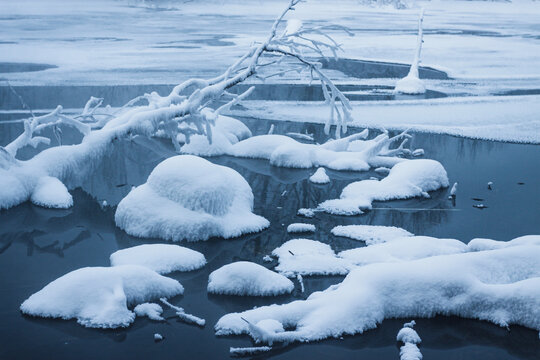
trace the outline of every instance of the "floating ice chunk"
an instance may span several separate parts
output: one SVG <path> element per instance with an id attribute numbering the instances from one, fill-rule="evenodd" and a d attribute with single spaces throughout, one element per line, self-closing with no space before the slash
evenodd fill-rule
<path id="1" fill-rule="evenodd" d="M 300 208 L 297 212 L 298 215 L 303 216 L 307 218 L 312 218 L 315 216 L 315 212 L 314 209 L 304 208 Z"/>
<path id="2" fill-rule="evenodd" d="M 514 323 L 540 331 L 540 245 L 520 245 L 495 250 L 436 256 L 418 260 L 393 263 L 373 264 L 353 269 L 340 284 L 331 286 L 325 291 L 313 293 L 305 301 L 294 301 L 288 304 L 265 306 L 239 313 L 226 314 L 215 325 L 217 335 L 249 333 L 248 326 L 240 318 L 244 318 L 254 323 L 264 319 L 274 319 L 295 329 L 276 334 L 271 341 L 313 341 L 349 334 L 361 333 L 376 326 L 386 318 L 414 317 L 432 317 L 439 314 L 443 315 L 486 320 L 504 327 Z"/>
<path id="3" fill-rule="evenodd" d="M 288 233 L 295 233 L 310 232 L 314 232 L 317 230 L 316 229 L 315 225 L 311 224 L 301 223 L 295 223 L 288 225 L 287 230 Z"/>
<path id="4" fill-rule="evenodd" d="M 368 245 L 386 242 L 399 237 L 413 236 L 413 234 L 399 227 L 387 226 L 363 225 L 340 225 L 333 228 L 331 231 L 332 235 L 347 237 L 355 240 L 364 241 Z"/>
<path id="5" fill-rule="evenodd" d="M 207 289 L 209 293 L 246 296 L 274 296 L 292 292 L 294 288 L 294 284 L 284 276 L 274 272 L 262 266 L 251 262 L 241 261 L 226 265 L 216 270 L 210 274 Z"/>
<path id="6" fill-rule="evenodd" d="M 269 223 L 265 218 L 252 214 L 253 202 L 253 194 L 249 185 L 239 173 L 230 168 L 214 164 L 204 159 L 189 155 L 181 155 L 166 159 L 153 170 L 146 183 L 132 190 L 118 205 L 115 216 L 116 224 L 130 235 L 142 237 L 155 237 L 175 241 L 186 240 L 190 241 L 205 240 L 213 236 L 229 238 L 252 232 L 256 232 L 268 227 Z"/>
<path id="7" fill-rule="evenodd" d="M 164 319 L 161 315 L 163 311 L 162 307 L 158 304 L 154 303 L 144 303 L 136 306 L 134 309 L 135 314 L 140 317 L 147 316 L 149 319 L 157 321 L 163 321 Z"/>
<path id="8" fill-rule="evenodd" d="M 155 341 L 158 342 L 163 340 L 164 338 L 161 334 L 157 333 L 155 333 L 154 336 L 153 335 Z"/>
<path id="9" fill-rule="evenodd" d="M 351 183 L 344 188 L 339 199 L 328 200 L 320 204 L 318 208 L 326 212 L 333 214 L 352 215 L 362 213 L 361 209 L 370 209 L 373 201 L 384 201 L 398 199 L 405 199 L 420 196 L 429 196 L 427 192 L 436 190 L 440 188 L 449 186 L 447 174 L 443 166 L 435 160 L 423 159 L 405 161 L 397 164 L 393 167 L 388 176 L 380 181 L 366 180 Z"/>
<path id="10" fill-rule="evenodd" d="M 167 297 L 175 296 L 183 293 L 183 286 L 177 281 L 170 278 L 164 277 L 145 267 L 132 265 L 113 267 L 86 267 L 71 272 L 55 280 L 23 302 L 20 308 L 24 314 L 50 318 L 77 319 L 78 323 L 86 327 L 103 328 L 113 328 L 129 326 L 134 320 L 135 314 L 127 306 L 142 303 L 162 296 Z"/>
<path id="11" fill-rule="evenodd" d="M 246 347 L 242 348 L 230 347 L 230 355 L 232 356 L 236 356 L 240 357 L 243 356 L 254 355 L 272 350 L 272 348 L 268 346 L 262 346 L 260 347 Z"/>
<path id="12" fill-rule="evenodd" d="M 330 179 L 326 173 L 326 170 L 323 168 L 318 168 L 314 174 L 309 178 L 310 181 L 317 184 L 325 184 L 330 182 Z"/>
<path id="13" fill-rule="evenodd" d="M 346 260 L 337 257 L 329 245 L 317 241 L 306 239 L 294 239 L 288 241 L 279 247 L 273 250 L 272 255 L 278 258 L 279 265 L 274 269 L 288 277 L 293 277 L 298 274 L 303 275 L 344 275 L 348 273 L 351 267 L 350 263 Z"/>
<path id="14" fill-rule="evenodd" d="M 31 195 L 30 199 L 33 204 L 40 206 L 51 208 L 70 208 L 73 204 L 73 200 L 71 195 L 63 183 L 58 178 L 47 176 L 39 178 L 38 182 Z"/>
<path id="15" fill-rule="evenodd" d="M 337 255 L 355 265 L 361 266 L 373 263 L 408 261 L 423 258 L 440 255 L 453 254 L 467 251 L 467 245 L 458 240 L 452 239 L 441 239 L 424 236 L 410 236 L 395 238 L 388 242 L 342 251 Z"/>
<path id="16" fill-rule="evenodd" d="M 198 269 L 204 266 L 206 262 L 204 255 L 196 251 L 176 245 L 166 244 L 146 244 L 117 251 L 110 256 L 110 260 L 111 266 L 126 265 L 138 265 L 147 267 L 161 274 L 165 274 L 176 271 L 190 271 Z"/>

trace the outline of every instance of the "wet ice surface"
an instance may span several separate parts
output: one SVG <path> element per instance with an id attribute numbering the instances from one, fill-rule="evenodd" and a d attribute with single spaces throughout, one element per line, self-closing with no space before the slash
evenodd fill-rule
<path id="1" fill-rule="evenodd" d="M 262 257 L 296 235 L 286 233 L 287 224 L 307 221 L 296 215 L 297 208 L 314 206 L 324 200 L 337 197 L 345 185 L 353 181 L 381 175 L 374 172 L 361 173 L 326 171 L 333 181 L 325 185 L 312 184 L 308 179 L 315 169 L 306 170 L 275 168 L 265 161 L 225 157 L 209 158 L 213 162 L 232 167 L 243 175 L 251 186 L 255 196 L 255 212 L 271 220 L 270 228 L 262 232 L 230 240 L 214 239 L 204 242 L 179 244 L 204 253 L 208 263 L 204 268 L 192 272 L 170 274 L 184 285 L 186 294 L 170 301 L 206 319 L 208 324 L 203 329 L 178 322 L 171 311 L 165 310 L 166 324 L 139 318 L 127 329 L 105 331 L 82 328 L 73 321 L 39 319 L 22 316 L 17 309 L 23 300 L 54 279 L 72 270 L 86 266 L 108 266 L 110 254 L 116 250 L 146 243 L 162 242 L 155 239 L 139 239 L 130 236 L 114 226 L 114 207 L 129 191 L 131 186 L 143 183 L 152 169 L 166 157 L 174 155 L 170 143 L 139 138 L 118 142 L 101 165 L 81 188 L 73 190 L 74 206 L 67 210 L 48 210 L 26 203 L 0 213 L 0 259 L 2 324 L 0 328 L 0 358 L 30 358 L 39 353 L 54 353 L 57 359 L 106 357 L 117 358 L 145 357 L 222 359 L 227 357 L 229 347 L 252 346 L 248 337 L 218 338 L 214 336 L 213 325 L 224 314 L 257 306 L 306 298 L 311 293 L 341 281 L 342 277 L 304 277 L 306 291 L 302 294 L 297 284 L 292 294 L 269 299 L 208 295 L 206 290 L 208 274 L 226 264 L 236 261 L 252 261 L 268 267 L 276 264 L 263 262 Z M 540 189 L 540 170 L 537 166 L 540 150 L 538 146 L 479 141 L 438 135 L 414 134 L 413 147 L 426 149 L 426 157 L 440 161 L 448 172 L 451 183 L 460 182 L 455 206 L 447 198 L 448 189 L 431 194 L 433 198 L 375 203 L 373 210 L 362 216 L 342 217 L 318 213 L 309 222 L 317 225 L 317 233 L 303 236 L 330 244 L 337 251 L 362 245 L 357 241 L 333 236 L 329 231 L 336 225 L 365 224 L 398 226 L 418 235 L 457 238 L 466 242 L 475 237 L 507 240 L 521 235 L 539 233 Z M 484 322 L 455 318 L 438 317 L 434 319 L 417 319 L 416 330 L 423 336 L 421 350 L 426 358 L 447 359 L 483 357 L 493 359 L 535 359 L 540 349 L 537 332 L 513 325 L 510 331 Z M 324 358 L 348 359 L 353 356 L 367 359 L 398 358 L 399 348 L 394 337 L 404 321 L 400 320 L 385 320 L 381 326 L 364 334 L 310 344 L 297 344 L 263 355 L 275 359 Z M 321 125 L 275 122 L 275 133 L 297 132 L 314 134 L 316 141 L 325 141 Z M 21 125 L 4 122 L 0 123 L 0 144 L 4 144 L 19 132 Z M 243 119 L 256 136 L 267 132 L 271 122 L 252 119 Z M 488 208 L 481 210 L 472 207 L 478 202 L 479 198 Z M 166 339 L 156 344 L 152 336 L 157 332 Z M 489 181 L 493 181 L 493 191 L 486 188 Z M 103 199 L 111 206 L 101 207 Z M 10 118 L 3 113 L 1 120 Z"/>

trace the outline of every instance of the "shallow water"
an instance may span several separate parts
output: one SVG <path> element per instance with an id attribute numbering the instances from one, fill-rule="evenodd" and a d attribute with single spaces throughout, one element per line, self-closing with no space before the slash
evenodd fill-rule
<path id="1" fill-rule="evenodd" d="M 303 221 L 316 223 L 318 231 L 305 237 L 329 243 L 336 250 L 362 246 L 361 242 L 333 236 L 329 233 L 333 226 L 341 224 L 371 224 L 400 226 L 416 234 L 458 238 L 466 243 L 475 236 L 507 240 L 522 235 L 540 233 L 540 187 L 540 146 L 490 142 L 427 134 L 415 134 L 412 143 L 414 147 L 426 149 L 426 157 L 439 160 L 445 166 L 451 182 L 460 182 L 456 206 L 447 200 L 447 190 L 435 192 L 431 198 L 375 203 L 373 210 L 362 216 L 343 217 L 320 214 L 308 221 L 295 215 L 299 207 L 312 207 L 321 201 L 339 196 L 343 187 L 352 181 L 381 175 L 371 172 L 364 173 L 327 171 L 333 182 L 327 185 L 314 185 L 307 180 L 314 170 L 283 169 L 270 166 L 267 161 L 218 157 L 209 160 L 234 168 L 242 174 L 251 185 L 255 196 L 255 212 L 269 219 L 272 225 L 265 231 L 230 240 L 212 239 L 208 242 L 182 243 L 205 254 L 209 264 L 202 269 L 192 272 L 171 274 L 187 288 L 185 294 L 170 301 L 207 320 L 207 327 L 201 328 L 178 322 L 170 311 L 166 311 L 168 322 L 160 323 L 138 318 L 129 329 L 101 330 L 83 328 L 73 321 L 34 318 L 21 315 L 17 308 L 30 295 L 61 275 L 84 266 L 109 266 L 109 254 L 119 249 L 160 240 L 133 238 L 114 226 L 114 207 L 129 191 L 131 186 L 143 183 L 153 167 L 165 158 L 174 155 L 169 142 L 139 138 L 117 143 L 91 177 L 79 188 L 72 191 L 75 206 L 67 210 L 48 210 L 26 203 L 0 213 L 0 311 L 2 318 L 0 329 L 0 359 L 47 358 L 63 359 L 80 358 L 158 358 L 217 359 L 228 358 L 228 346 L 252 346 L 248 337 L 214 337 L 213 325 L 225 313 L 273 303 L 283 303 L 302 298 L 340 281 L 342 277 L 305 277 L 306 292 L 302 294 L 297 287 L 292 295 L 263 299 L 208 295 L 206 289 L 208 274 L 223 265 L 237 260 L 249 260 L 268 266 L 275 265 L 262 262 L 262 257 L 292 237 L 286 233 L 286 226 L 293 222 Z M 489 359 L 537 359 L 540 351 L 537 332 L 516 325 L 507 330 L 485 322 L 448 317 L 437 317 L 433 319 L 417 319 L 416 329 L 423 340 L 421 349 L 426 359 L 471 359 L 481 357 Z M 297 344 L 257 357 L 281 359 L 311 358 L 316 359 L 397 359 L 400 353 L 394 337 L 406 319 L 384 321 L 379 327 L 364 334 L 310 344 Z M 313 133 L 318 142 L 325 140 L 321 125 L 277 122 L 274 133 L 299 132 Z M 2 123 L 8 116 L 0 114 L 0 145 L 17 135 L 19 124 Z M 271 122 L 252 119 L 243 119 L 255 134 L 267 133 Z M 480 210 L 471 206 L 479 202 L 471 198 L 480 198 L 488 208 Z M 153 341 L 154 332 L 160 332 L 166 339 L 158 344 Z M 488 180 L 494 183 L 493 191 L 486 188 Z M 64 142 L 69 142 L 70 133 L 64 131 Z M 31 150 L 26 149 L 22 156 L 31 156 Z M 100 206 L 104 199 L 110 206 Z"/>

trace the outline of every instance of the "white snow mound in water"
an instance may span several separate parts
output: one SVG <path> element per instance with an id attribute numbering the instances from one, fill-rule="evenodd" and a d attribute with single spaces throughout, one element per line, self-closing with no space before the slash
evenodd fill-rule
<path id="1" fill-rule="evenodd" d="M 140 317 L 147 316 L 149 319 L 157 321 L 163 321 L 164 319 L 161 315 L 163 311 L 162 307 L 158 304 L 154 303 L 144 303 L 136 306 L 134 309 L 135 314 Z"/>
<path id="2" fill-rule="evenodd" d="M 384 201 L 400 199 L 406 199 L 420 196 L 429 197 L 428 192 L 440 189 L 449 185 L 447 174 L 443 166 L 438 161 L 427 159 L 419 159 L 400 162 L 393 167 L 387 177 L 381 180 L 364 180 L 351 183 L 344 188 L 339 199 L 327 200 L 319 205 L 319 209 L 332 214 L 347 215 L 354 215 L 361 214 L 363 209 L 371 209 L 373 201 Z"/>
<path id="3" fill-rule="evenodd" d="M 262 266 L 251 262 L 241 261 L 226 265 L 216 270 L 210 274 L 209 281 L 207 289 L 209 293 L 233 295 L 246 296 L 274 296 L 292 292 L 294 288 L 293 282 L 284 276 L 274 272 Z"/>
<path id="4" fill-rule="evenodd" d="M 206 262 L 204 255 L 196 251 L 176 245 L 166 244 L 146 244 L 125 249 L 119 250 L 110 255 L 110 260 L 111 266 L 128 265 L 140 265 L 151 269 L 160 274 L 165 274 L 177 271 L 190 271 L 198 269 L 204 266 Z"/>
<path id="5" fill-rule="evenodd" d="M 295 233 L 310 232 L 314 232 L 317 230 L 316 229 L 315 225 L 311 224 L 303 223 L 293 223 L 289 225 L 288 224 L 287 231 L 289 233 Z"/>
<path id="6" fill-rule="evenodd" d="M 336 236 L 340 236 L 350 238 L 354 240 L 363 241 L 368 245 L 386 242 L 399 237 L 414 236 L 409 232 L 399 227 L 387 226 L 365 225 L 338 225 L 331 230 L 331 233 Z"/>
<path id="7" fill-rule="evenodd" d="M 312 341 L 349 334 L 361 333 L 376 326 L 387 318 L 421 317 L 427 318 L 439 315 L 456 316 L 488 321 L 503 327 L 516 324 L 540 331 L 540 245 L 515 245 L 501 249 L 436 256 L 415 260 L 392 263 L 378 263 L 354 268 L 340 284 L 334 285 L 324 291 L 312 293 L 305 301 L 294 301 L 288 304 L 264 306 L 238 313 L 227 314 L 220 319 L 215 327 L 217 335 L 249 334 L 249 327 L 242 318 L 255 325 L 259 320 L 274 319 L 294 330 L 275 334 L 268 340 L 273 342 Z"/>
<path id="8" fill-rule="evenodd" d="M 174 241 L 186 240 L 191 241 L 206 240 L 211 237 L 232 238 L 246 233 L 259 232 L 270 224 L 265 218 L 252 213 L 253 203 L 253 194 L 249 185 L 239 173 L 230 168 L 214 164 L 202 158 L 190 155 L 180 155 L 169 158 L 158 164 L 149 176 L 146 183 L 133 189 L 118 205 L 115 216 L 116 225 L 131 235 L 141 237 L 154 237 Z"/>
<path id="9" fill-rule="evenodd" d="M 426 90 L 425 86 L 422 80 L 415 76 L 410 74 L 405 77 L 397 81 L 395 87 L 394 91 L 399 93 L 411 95 L 416 95 L 425 94 Z"/>
<path id="10" fill-rule="evenodd" d="M 182 294 L 184 290 L 181 284 L 176 280 L 162 276 L 145 267 L 130 265 L 112 267 L 86 267 L 71 272 L 53 281 L 23 302 L 20 308 L 24 314 L 48 318 L 77 319 L 78 323 L 86 327 L 101 328 L 128 327 L 135 320 L 135 313 L 129 310 L 127 307 L 163 297 L 170 297 Z"/>
<path id="11" fill-rule="evenodd" d="M 326 173 L 326 170 L 323 168 L 318 168 L 316 171 L 309 179 L 312 183 L 321 184 L 325 184 L 330 182 L 330 179 Z"/>
<path id="12" fill-rule="evenodd" d="M 64 209 L 73 206 L 73 200 L 65 185 L 57 178 L 48 176 L 45 176 L 40 178 L 30 197 L 31 202 L 36 205 L 49 208 L 60 208 Z"/>

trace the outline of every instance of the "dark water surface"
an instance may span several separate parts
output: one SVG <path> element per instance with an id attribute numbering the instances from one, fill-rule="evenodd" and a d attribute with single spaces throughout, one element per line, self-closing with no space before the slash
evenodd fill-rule
<path id="1" fill-rule="evenodd" d="M 185 294 L 170 301 L 207 320 L 205 328 L 179 323 L 171 311 L 165 310 L 168 322 L 155 322 L 140 317 L 128 329 L 100 330 L 83 328 L 74 321 L 53 320 L 22 316 L 18 309 L 24 300 L 53 280 L 70 271 L 86 266 L 109 266 L 109 254 L 119 249 L 161 240 L 133 238 L 114 226 L 115 205 L 129 192 L 131 186 L 143 183 L 154 166 L 174 153 L 168 142 L 138 138 L 117 143 L 101 164 L 82 186 L 73 190 L 74 206 L 66 211 L 45 209 L 26 203 L 0 213 L 0 359 L 96 359 L 131 359 L 135 358 L 170 359 L 227 359 L 229 347 L 252 346 L 248 336 L 216 337 L 212 327 L 222 315 L 258 306 L 306 298 L 310 293 L 341 281 L 342 277 L 305 277 L 305 294 L 297 288 L 292 294 L 273 298 L 258 298 L 209 295 L 205 292 L 209 272 L 233 261 L 250 260 L 272 268 L 275 263 L 263 263 L 262 257 L 292 237 L 286 233 L 286 226 L 292 222 L 305 221 L 317 224 L 317 233 L 305 237 L 329 243 L 336 250 L 362 246 L 363 243 L 331 235 L 331 227 L 341 224 L 367 224 L 400 226 L 416 234 L 457 238 L 465 242 L 477 236 L 505 240 L 528 234 L 540 234 L 540 146 L 490 142 L 427 134 L 415 134 L 412 145 L 426 150 L 426 157 L 438 160 L 445 166 L 451 182 L 460 182 L 456 206 L 447 199 L 447 189 L 433 193 L 431 198 L 375 203 L 373 210 L 362 216 L 346 217 L 317 214 L 314 219 L 303 219 L 295 215 L 298 208 L 315 206 L 326 199 L 338 197 L 343 187 L 352 181 L 381 175 L 371 172 L 327 172 L 333 182 L 326 185 L 311 184 L 307 178 L 315 171 L 275 168 L 266 161 L 222 157 L 210 158 L 213 162 L 229 166 L 240 172 L 250 184 L 255 196 L 255 212 L 271 220 L 270 229 L 231 240 L 215 239 L 206 242 L 180 243 L 204 254 L 209 262 L 204 268 L 193 272 L 170 274 L 185 286 Z M 443 316 L 430 319 L 417 319 L 416 329 L 422 339 L 421 349 L 425 359 L 539 359 L 540 342 L 536 331 L 517 326 L 510 327 L 510 331 L 485 322 Z M 278 359 L 399 359 L 399 347 L 394 338 L 406 319 L 384 321 L 377 329 L 362 334 L 308 344 L 295 344 L 258 357 Z M 275 133 L 298 132 L 314 133 L 317 141 L 325 141 L 321 125 L 276 122 Z M 8 116 L 0 114 L 0 146 L 18 134 L 21 125 L 2 123 Z M 243 118 L 255 134 L 266 133 L 271 122 Z M 166 339 L 155 344 L 152 335 L 158 331 Z M 479 201 L 489 207 L 481 210 L 472 207 Z M 31 156 L 31 150 L 24 149 L 21 158 Z M 486 189 L 488 180 L 494 183 L 493 190 Z M 100 206 L 104 199 L 110 206 Z"/>

